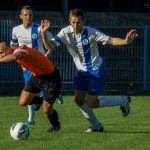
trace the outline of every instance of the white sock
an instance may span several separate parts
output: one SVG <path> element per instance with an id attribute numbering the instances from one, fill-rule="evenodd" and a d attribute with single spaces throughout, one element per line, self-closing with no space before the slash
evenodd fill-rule
<path id="1" fill-rule="evenodd" d="M 125 104 L 127 102 L 128 98 L 126 96 L 122 96 L 120 97 L 101 97 L 97 100 L 99 100 L 99 106 L 102 107 L 106 107 L 117 106 L 121 106 Z"/>
<path id="2" fill-rule="evenodd" d="M 33 105 L 28 105 L 28 112 L 29 116 L 28 117 L 28 121 L 35 122 L 35 110 L 33 108 L 34 103 Z M 39 95 L 42 97 L 43 95 L 43 91 L 41 91 Z"/>
<path id="3" fill-rule="evenodd" d="M 100 129 L 98 128 L 101 128 L 102 125 L 101 124 L 96 117 L 92 109 L 87 106 L 87 104 L 82 105 L 84 106 L 80 106 L 80 109 L 84 116 L 90 123 L 92 126 L 92 127 L 96 128 Z"/>
<path id="4" fill-rule="evenodd" d="M 35 110 L 34 110 L 32 105 L 28 105 L 28 112 L 29 114 L 28 121 L 34 122 L 35 120 Z M 34 104 L 33 103 L 33 105 L 34 105 Z"/>

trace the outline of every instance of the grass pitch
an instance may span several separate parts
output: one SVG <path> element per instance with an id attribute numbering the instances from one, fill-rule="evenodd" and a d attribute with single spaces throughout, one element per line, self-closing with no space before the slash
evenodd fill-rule
<path id="1" fill-rule="evenodd" d="M 84 119 L 78 107 L 74 104 L 72 96 L 64 96 L 64 103 L 65 104 L 61 105 L 56 102 L 55 108 L 59 112 L 62 128 L 59 132 L 55 133 L 47 133 L 46 131 L 49 126 L 48 122 L 45 115 L 41 108 L 36 114 L 36 124 L 30 127 L 30 135 L 28 139 L 23 141 L 14 141 L 10 136 L 9 132 L 11 125 L 17 122 L 22 122 L 26 120 L 28 115 L 27 111 L 27 107 L 22 107 L 18 105 L 18 97 L 0 97 L 0 150 L 149 150 L 150 148 L 150 97 L 142 96 L 132 97 L 131 109 L 131 113 L 127 118 L 123 118 L 121 113 L 119 107 L 104 108 L 96 109 L 94 110 L 97 116 L 104 126 L 104 133 L 84 133 L 84 132 L 88 126 L 88 122 Z"/>

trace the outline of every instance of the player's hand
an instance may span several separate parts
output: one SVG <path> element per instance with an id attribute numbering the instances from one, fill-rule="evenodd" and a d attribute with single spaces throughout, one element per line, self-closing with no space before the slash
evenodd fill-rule
<path id="1" fill-rule="evenodd" d="M 127 44 L 131 43 L 138 35 L 136 30 L 134 29 L 133 29 L 129 31 L 126 36 L 126 40 L 125 38 Z"/>
<path id="2" fill-rule="evenodd" d="M 48 59 L 51 52 L 49 51 L 48 50 L 45 54 L 45 55 Z"/>
<path id="3" fill-rule="evenodd" d="M 5 54 L 0 54 L 0 58 L 5 56 Z"/>
<path id="4" fill-rule="evenodd" d="M 48 30 L 51 26 L 51 22 L 49 20 L 45 19 L 43 20 L 41 20 L 41 26 L 40 24 L 41 30 L 41 32 L 45 32 L 48 31 Z"/>

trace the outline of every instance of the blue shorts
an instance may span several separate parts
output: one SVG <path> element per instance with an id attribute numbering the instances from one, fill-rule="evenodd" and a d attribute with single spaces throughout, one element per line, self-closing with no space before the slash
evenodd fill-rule
<path id="1" fill-rule="evenodd" d="M 95 75 L 88 72 L 84 72 L 78 71 L 76 75 L 75 76 L 74 82 L 75 90 L 83 91 L 87 91 L 89 95 L 97 96 L 102 94 L 103 93 L 106 79 L 106 66 L 104 62 L 103 62 L 98 71 L 98 75 Z"/>
<path id="2" fill-rule="evenodd" d="M 32 74 L 33 73 L 27 70 L 23 70 L 23 75 L 25 84 L 27 84 L 27 81 L 31 78 Z M 43 91 L 41 91 L 39 95 L 41 98 L 43 95 Z"/>
<path id="3" fill-rule="evenodd" d="M 29 80 L 32 75 L 32 72 L 31 72 L 27 70 L 23 70 L 23 75 L 25 83 L 26 84 L 28 80 Z"/>

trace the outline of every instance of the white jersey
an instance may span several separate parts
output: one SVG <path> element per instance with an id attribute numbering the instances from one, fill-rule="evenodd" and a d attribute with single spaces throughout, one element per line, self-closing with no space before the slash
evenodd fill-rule
<path id="1" fill-rule="evenodd" d="M 108 36 L 96 29 L 85 26 L 84 27 L 82 33 L 79 35 L 75 34 L 75 32 L 73 32 L 73 30 L 72 26 L 68 26 L 64 28 L 56 35 L 51 39 L 58 45 L 62 42 L 66 45 L 69 52 L 72 56 L 75 64 L 77 68 L 80 71 L 87 72 L 91 72 L 96 75 L 102 63 L 102 59 L 99 55 L 99 52 L 97 43 L 100 42 L 104 45 L 105 44 L 107 43 L 109 36 Z"/>
<path id="2" fill-rule="evenodd" d="M 19 25 L 14 27 L 12 31 L 12 35 L 11 44 L 16 44 L 20 46 L 24 44 L 25 45 L 31 48 L 33 48 L 37 49 L 41 52 L 43 53 L 45 52 L 44 49 L 42 39 L 40 32 L 40 27 L 37 23 L 36 25 L 34 22 L 32 26 L 28 28 L 24 28 L 23 24 Z M 51 33 L 49 32 L 47 32 L 49 38 L 51 39 L 53 37 Z"/>

